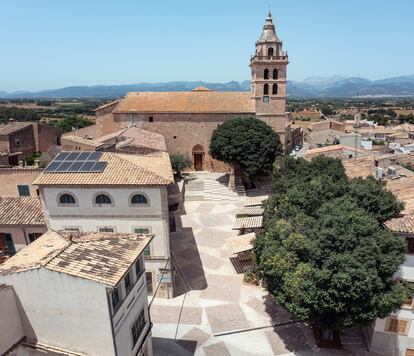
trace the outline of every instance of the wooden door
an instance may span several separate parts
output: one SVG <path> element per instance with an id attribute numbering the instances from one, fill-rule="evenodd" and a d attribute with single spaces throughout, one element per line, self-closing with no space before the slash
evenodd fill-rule
<path id="1" fill-rule="evenodd" d="M 194 153 L 194 169 L 197 171 L 202 171 L 203 169 L 203 154 L 201 153 Z"/>

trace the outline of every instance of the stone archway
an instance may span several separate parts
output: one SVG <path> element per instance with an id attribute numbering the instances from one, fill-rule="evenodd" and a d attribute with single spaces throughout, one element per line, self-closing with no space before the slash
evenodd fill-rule
<path id="1" fill-rule="evenodd" d="M 193 169 L 197 171 L 201 171 L 204 169 L 205 151 L 204 147 L 198 144 L 194 146 L 192 150 L 192 157 Z"/>

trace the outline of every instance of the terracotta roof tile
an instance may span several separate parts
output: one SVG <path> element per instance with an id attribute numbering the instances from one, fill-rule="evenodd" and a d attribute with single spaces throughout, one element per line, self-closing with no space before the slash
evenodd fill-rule
<path id="1" fill-rule="evenodd" d="M 212 91 L 199 90 L 187 92 L 132 92 L 127 94 L 114 109 L 113 113 L 137 113 L 141 112 L 152 113 L 248 113 L 255 114 L 254 103 L 249 92 L 220 92 Z"/>
<path id="2" fill-rule="evenodd" d="M 11 122 L 13 123 L 1 124 L 0 127 L 0 135 L 7 135 L 15 132 L 19 130 L 28 126 L 30 126 L 33 124 L 30 122 Z"/>
<path id="3" fill-rule="evenodd" d="M 173 175 L 168 153 L 159 151 L 149 155 L 143 155 L 125 154 L 109 152 L 103 152 L 99 160 L 108 163 L 103 172 L 80 172 L 68 173 L 44 172 L 35 180 L 33 184 L 43 186 L 61 185 L 90 186 L 139 185 L 167 185 L 173 183 Z"/>
<path id="4" fill-rule="evenodd" d="M 395 218 L 388 221 L 385 224 L 389 229 L 396 232 L 407 233 L 414 233 L 414 215 L 412 214 L 408 214 L 403 217 L 399 218 Z"/>
<path id="5" fill-rule="evenodd" d="M 152 239 L 154 235 L 141 235 L 130 233 L 107 233 L 87 232 L 75 237 L 67 232 L 48 231 L 43 235 L 9 259 L 0 266 L 0 273 L 4 274 L 15 273 L 37 268 L 43 268 L 106 284 L 114 287 L 121 279 Z"/>
<path id="6" fill-rule="evenodd" d="M 45 225 L 43 213 L 39 197 L 0 197 L 0 225 L 32 225 L 41 226 Z"/>

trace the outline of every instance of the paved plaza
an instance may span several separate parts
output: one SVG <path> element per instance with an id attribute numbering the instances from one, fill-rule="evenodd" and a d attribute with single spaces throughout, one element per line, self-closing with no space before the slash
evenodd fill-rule
<path id="1" fill-rule="evenodd" d="M 225 243 L 225 238 L 238 234 L 232 228 L 237 210 L 242 204 L 243 198 L 227 200 L 224 196 L 223 200 L 186 201 L 177 223 L 177 232 L 173 233 L 171 239 L 174 260 L 178 270 L 177 276 L 179 296 L 171 300 L 155 299 L 150 308 L 153 325 L 153 342 L 156 355 L 280 355 L 295 351 L 310 351 L 315 347 L 311 330 L 302 323 L 292 323 L 289 314 L 276 304 L 261 288 L 243 284 L 243 274 L 237 274 L 229 259 L 232 255 Z M 280 325 L 273 328 L 274 323 Z"/>

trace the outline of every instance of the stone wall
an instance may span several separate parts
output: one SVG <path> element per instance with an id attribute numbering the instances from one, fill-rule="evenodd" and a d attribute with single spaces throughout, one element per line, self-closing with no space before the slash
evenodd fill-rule
<path id="1" fill-rule="evenodd" d="M 0 170 L 0 196 L 19 196 L 17 185 L 29 185 L 30 196 L 37 196 L 37 187 L 32 185 L 33 181 L 39 176 L 43 169 L 21 168 L 5 168 Z"/>

